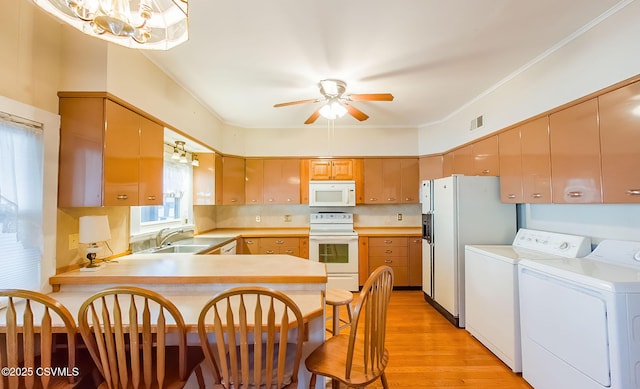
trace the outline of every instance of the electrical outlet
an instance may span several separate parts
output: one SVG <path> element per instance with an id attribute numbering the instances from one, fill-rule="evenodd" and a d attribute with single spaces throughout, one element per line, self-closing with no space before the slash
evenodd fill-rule
<path id="1" fill-rule="evenodd" d="M 402 221 L 403 219 L 403 214 L 401 213 L 397 213 L 397 219 L 398 221 Z"/>
<path id="2" fill-rule="evenodd" d="M 78 248 L 79 240 L 79 234 L 77 233 L 73 234 L 69 234 L 68 239 L 68 246 L 69 250 L 77 249 Z"/>
<path id="3" fill-rule="evenodd" d="M 292 216 L 290 215 L 284 215 L 284 222 L 291 222 L 292 220 Z"/>
<path id="4" fill-rule="evenodd" d="M 259 223 L 260 221 L 261 223 L 261 215 L 260 217 L 259 215 L 255 217 L 255 221 Z"/>

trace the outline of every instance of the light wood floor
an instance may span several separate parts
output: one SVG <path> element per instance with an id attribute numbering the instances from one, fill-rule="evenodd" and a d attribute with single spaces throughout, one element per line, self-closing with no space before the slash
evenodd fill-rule
<path id="1" fill-rule="evenodd" d="M 521 376 L 513 372 L 487 349 L 465 330 L 457 328 L 447 321 L 424 300 L 422 291 L 394 291 L 391 298 L 388 315 L 386 344 L 390 354 L 390 359 L 386 371 L 388 382 L 391 388 L 493 388 L 531 388 Z M 381 388 L 380 382 L 376 382 L 366 389 Z"/>

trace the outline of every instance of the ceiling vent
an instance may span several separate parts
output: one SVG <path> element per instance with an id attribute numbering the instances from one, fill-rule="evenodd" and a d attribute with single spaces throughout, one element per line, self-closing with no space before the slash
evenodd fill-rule
<path id="1" fill-rule="evenodd" d="M 483 126 L 483 115 L 481 115 L 471 120 L 469 130 L 472 131 Z"/>

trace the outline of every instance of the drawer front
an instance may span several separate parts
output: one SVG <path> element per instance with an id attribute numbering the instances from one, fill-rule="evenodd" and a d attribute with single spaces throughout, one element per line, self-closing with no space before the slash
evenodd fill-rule
<path id="1" fill-rule="evenodd" d="M 394 276 L 394 287 L 398 287 L 409 286 L 408 271 L 406 267 L 392 267 L 393 272 Z M 369 275 L 378 267 L 370 264 L 369 269 Z"/>
<path id="2" fill-rule="evenodd" d="M 296 238 L 286 237 L 264 237 L 260 239 L 260 247 L 270 247 L 274 248 L 279 247 L 299 247 L 299 238 L 295 237 Z"/>
<path id="3" fill-rule="evenodd" d="M 407 246 L 408 242 L 408 237 L 369 237 L 369 243 L 370 247 L 383 246 L 381 247 L 390 246 Z"/>
<path id="4" fill-rule="evenodd" d="M 242 253 L 245 254 L 258 254 L 259 252 L 260 243 L 260 239 L 258 238 L 244 238 L 242 241 Z"/>
<path id="5" fill-rule="evenodd" d="M 380 257 L 384 256 L 395 257 L 407 257 L 408 249 L 406 245 L 404 246 L 370 246 L 369 253 L 370 257 Z"/>
<path id="6" fill-rule="evenodd" d="M 285 254 L 295 256 L 300 256 L 300 251 L 299 247 L 282 247 L 280 250 L 280 254 Z"/>
<path id="7" fill-rule="evenodd" d="M 379 266 L 384 266 L 384 265 L 388 266 L 393 267 L 395 272 L 395 267 L 402 267 L 406 269 L 408 266 L 408 261 L 407 257 L 393 257 L 384 256 L 380 257 L 369 257 L 369 266 L 375 269 Z"/>

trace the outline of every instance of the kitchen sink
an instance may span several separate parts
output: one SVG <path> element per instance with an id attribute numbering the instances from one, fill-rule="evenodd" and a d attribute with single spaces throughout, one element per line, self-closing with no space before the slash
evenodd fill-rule
<path id="1" fill-rule="evenodd" d="M 153 250 L 152 253 L 198 253 L 202 251 L 206 251 L 212 246 L 208 245 L 183 245 L 177 244 L 179 245 L 171 245 L 159 248 Z"/>

